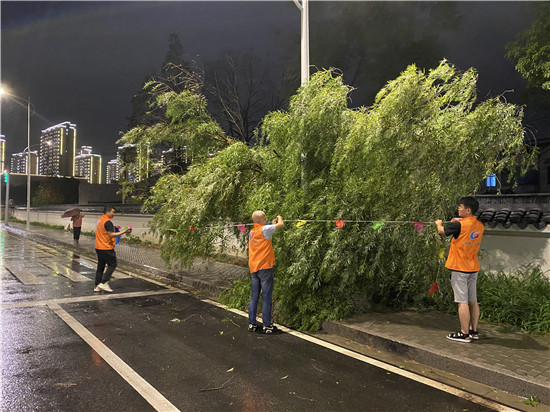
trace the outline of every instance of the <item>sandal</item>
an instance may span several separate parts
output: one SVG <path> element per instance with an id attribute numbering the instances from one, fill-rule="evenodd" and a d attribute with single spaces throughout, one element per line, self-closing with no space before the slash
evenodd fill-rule
<path id="1" fill-rule="evenodd" d="M 471 339 L 469 334 L 465 334 L 460 331 L 459 332 L 446 334 L 447 339 L 459 342 L 466 343 L 470 343 Z"/>

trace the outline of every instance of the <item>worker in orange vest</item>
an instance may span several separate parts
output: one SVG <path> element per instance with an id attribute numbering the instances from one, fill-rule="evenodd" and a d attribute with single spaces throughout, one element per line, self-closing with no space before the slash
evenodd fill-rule
<path id="1" fill-rule="evenodd" d="M 442 220 L 435 220 L 438 233 L 447 236 L 453 236 L 449 253 L 445 266 L 451 270 L 451 285 L 453 290 L 455 303 L 458 303 L 458 311 L 460 322 L 460 332 L 447 334 L 447 338 L 454 341 L 468 343 L 479 338 L 477 329 L 480 311 L 477 299 L 477 291 L 476 287 L 478 272 L 480 268 L 477 255 L 479 251 L 484 229 L 483 223 L 479 221 L 475 215 L 479 207 L 478 201 L 472 197 L 464 197 L 459 200 L 458 218 L 453 218 L 448 226 L 443 227 Z"/>
<path id="2" fill-rule="evenodd" d="M 115 213 L 115 209 L 110 206 L 105 206 L 103 210 L 103 214 L 97 222 L 96 229 L 95 249 L 98 259 L 98 264 L 96 272 L 94 292 L 99 292 L 102 290 L 108 292 L 113 292 L 108 283 L 112 274 L 117 266 L 117 259 L 115 249 L 115 237 L 119 236 L 125 233 L 131 233 L 131 228 L 116 233 L 112 219 Z M 107 264 L 107 270 L 104 269 Z"/>
<path id="3" fill-rule="evenodd" d="M 280 215 L 273 219 L 272 224 L 268 225 L 265 212 L 258 210 L 253 213 L 252 218 L 254 226 L 249 235 L 249 266 L 251 274 L 251 297 L 249 305 L 249 319 L 248 332 L 255 332 L 258 326 L 256 319 L 257 308 L 260 292 L 262 293 L 262 312 L 263 332 L 267 334 L 271 334 L 277 331 L 276 327 L 271 323 L 272 301 L 272 294 L 273 290 L 275 257 L 271 239 L 274 232 L 284 226 L 283 218 Z"/>

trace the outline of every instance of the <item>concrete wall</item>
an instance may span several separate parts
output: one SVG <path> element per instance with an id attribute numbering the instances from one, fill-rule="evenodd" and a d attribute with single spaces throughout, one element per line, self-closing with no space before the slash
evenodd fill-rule
<path id="1" fill-rule="evenodd" d="M 148 240 L 154 242 L 158 242 L 158 238 L 149 233 L 147 224 L 151 219 L 152 215 L 127 215 L 114 213 L 113 224 L 123 227 L 127 225 L 133 225 L 132 235 L 140 237 L 143 240 Z M 66 227 L 71 222 L 70 218 L 61 218 L 61 213 L 56 211 L 40 211 L 31 209 L 30 218 L 30 222 L 39 222 L 54 225 L 62 225 Z M 90 232 L 95 231 L 97 221 L 102 213 L 90 213 L 84 212 L 85 216 L 83 220 L 82 230 Z M 14 209 L 12 215 L 21 220 L 26 220 L 26 209 Z"/>
<path id="2" fill-rule="evenodd" d="M 550 276 L 550 226 L 541 231 L 535 229 L 530 226 L 523 231 L 514 225 L 509 229 L 503 229 L 486 227 L 482 243 L 482 251 L 481 266 L 487 270 L 501 270 L 510 271 L 531 263 L 539 265 Z M 123 227 L 130 224 L 134 227 L 133 234 L 144 240 L 149 240 L 153 242 L 158 242 L 157 238 L 148 232 L 148 223 L 151 219 L 152 215 L 122 214 L 114 217 L 112 222 Z M 30 221 L 36 221 L 53 225 L 62 225 L 66 226 L 70 223 L 70 219 L 60 217 L 61 213 L 52 211 L 31 211 Z M 99 213 L 88 213 L 83 220 L 83 231 L 95 231 L 96 222 L 102 214 Z M 26 220 L 26 209 L 13 209 L 13 215 L 22 220 Z M 246 257 L 243 253 L 232 247 L 229 254 Z"/>
<path id="3" fill-rule="evenodd" d="M 81 182 L 79 186 L 79 194 L 78 203 L 82 205 L 105 203 L 120 203 L 122 200 L 122 196 L 116 193 L 120 189 L 120 185 L 116 184 L 91 184 L 87 182 Z"/>

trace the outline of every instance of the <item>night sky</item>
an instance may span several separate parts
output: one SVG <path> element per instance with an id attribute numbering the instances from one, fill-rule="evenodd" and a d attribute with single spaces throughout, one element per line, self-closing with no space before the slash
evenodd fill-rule
<path id="1" fill-rule="evenodd" d="M 225 49 L 249 51 L 278 64 L 289 56 L 289 44 L 300 44 L 300 13 L 292 1 L 218 2 L 17 2 L 1 1 L 1 84 L 19 97 L 29 97 L 37 110 L 31 121 L 31 145 L 39 143 L 40 130 L 67 120 L 77 124 L 77 147 L 90 144 L 96 153 L 103 154 L 105 162 L 114 157 L 120 132 L 126 130 L 127 118 L 131 112 L 131 98 L 140 88 L 147 73 L 152 69 L 159 71 L 167 51 L 169 34 L 178 33 L 188 60 L 206 60 L 221 57 Z M 533 18 L 532 4 L 525 2 L 460 2 L 457 9 L 460 16 L 457 28 L 442 32 L 440 40 L 444 45 L 444 57 L 463 70 L 473 66 L 478 69 L 480 94 L 495 95 L 514 88 L 511 101 L 521 102 L 521 91 L 526 84 L 504 56 L 506 43 L 513 41 L 518 33 L 529 26 Z M 26 109 L 4 99 L 2 107 L 1 133 L 5 135 L 7 154 L 23 150 L 26 145 Z M 327 24 L 338 16 L 329 13 L 322 18 L 316 17 L 310 21 L 311 39 L 320 39 Z M 299 65 L 299 54 L 287 64 Z M 319 3 L 310 0 L 310 11 Z M 391 2 L 392 7 L 400 7 L 400 2 Z M 387 81 L 394 77 L 396 73 L 388 73 Z M 317 45 L 311 43 L 312 56 Z M 340 67 L 336 60 L 332 66 Z"/>

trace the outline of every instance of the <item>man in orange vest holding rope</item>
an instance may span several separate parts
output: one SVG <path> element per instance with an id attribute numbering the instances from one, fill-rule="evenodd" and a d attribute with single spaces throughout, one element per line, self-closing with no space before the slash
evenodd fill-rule
<path id="1" fill-rule="evenodd" d="M 115 210 L 112 206 L 104 206 L 103 214 L 97 222 L 96 231 L 95 248 L 98 259 L 98 264 L 96 272 L 94 293 L 102 290 L 108 292 L 113 292 L 108 283 L 117 265 L 117 261 L 115 249 L 115 238 L 123 234 L 131 232 L 131 228 L 116 233 L 112 220 Z M 105 270 L 106 264 L 109 267 Z"/>
<path id="2" fill-rule="evenodd" d="M 252 218 L 254 226 L 249 235 L 249 266 L 251 274 L 251 297 L 248 310 L 249 314 L 249 319 L 248 332 L 254 332 L 258 329 L 256 317 L 260 291 L 261 289 L 262 297 L 262 312 L 263 332 L 267 334 L 271 334 L 277 331 L 276 327 L 271 323 L 272 301 L 272 294 L 273 290 L 275 257 L 272 244 L 271 237 L 275 231 L 283 227 L 284 223 L 281 216 L 277 216 L 269 226 L 267 223 L 265 212 L 258 210 L 253 213 Z"/>
<path id="3" fill-rule="evenodd" d="M 455 300 L 458 304 L 458 311 L 460 322 L 460 332 L 450 333 L 446 337 L 451 340 L 466 343 L 479 339 L 477 329 L 480 312 L 478 303 L 476 286 L 479 268 L 480 268 L 477 255 L 479 250 L 484 230 L 484 226 L 475 215 L 479 207 L 478 201 L 472 197 L 463 197 L 459 202 L 458 213 L 460 218 L 453 218 L 448 226 L 443 227 L 442 220 L 435 220 L 438 233 L 447 236 L 453 236 L 449 253 L 445 266 L 451 270 L 451 284 Z"/>

